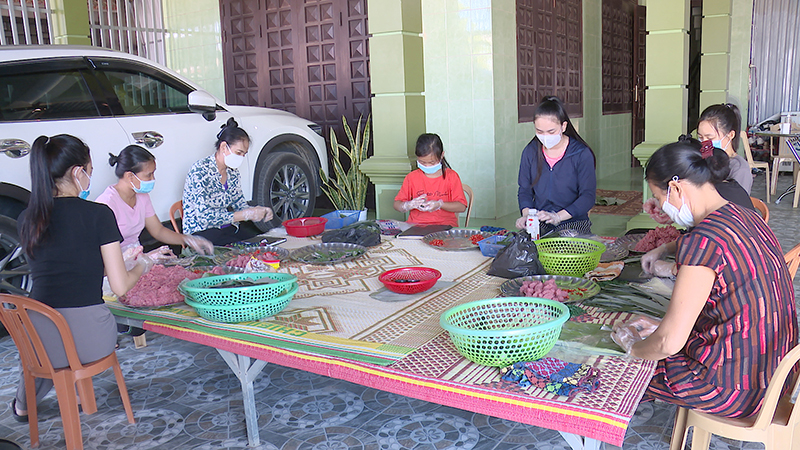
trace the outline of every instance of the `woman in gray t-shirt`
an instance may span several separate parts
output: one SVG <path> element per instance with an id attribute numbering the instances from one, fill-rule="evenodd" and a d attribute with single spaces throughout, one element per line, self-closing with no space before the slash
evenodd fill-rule
<path id="1" fill-rule="evenodd" d="M 741 118 L 739 110 L 733 103 L 711 105 L 706 108 L 700 116 L 697 131 L 698 138 L 701 142 L 708 140 L 712 141 L 714 147 L 724 150 L 730 158 L 730 173 L 729 178 L 737 181 L 749 195 L 753 184 L 753 176 L 749 164 L 745 158 L 737 154 L 741 127 Z"/>

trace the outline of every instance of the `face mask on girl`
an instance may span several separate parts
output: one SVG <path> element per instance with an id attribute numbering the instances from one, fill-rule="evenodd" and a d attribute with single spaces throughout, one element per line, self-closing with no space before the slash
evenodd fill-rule
<path id="1" fill-rule="evenodd" d="M 134 192 L 143 194 L 150 193 L 153 189 L 155 184 L 155 180 L 143 181 L 134 173 L 134 177 L 140 181 L 140 188 L 137 189 L 133 183 L 131 182 L 132 187 Z"/>
<path id="2" fill-rule="evenodd" d="M 81 171 L 82 170 L 89 180 L 89 184 L 87 188 L 84 190 L 82 185 L 80 181 L 76 175 L 74 179 L 78 182 L 78 186 L 79 186 L 81 190 L 79 193 L 78 197 L 82 199 L 87 199 L 90 193 L 91 185 L 91 178 L 86 171 L 82 167 Z"/>
<path id="3" fill-rule="evenodd" d="M 682 205 L 680 209 L 669 203 L 669 199 L 671 187 L 668 187 L 666 199 L 662 205 L 662 211 L 666 214 L 678 225 L 687 228 L 692 227 L 695 225 L 693 216 L 689 207 L 682 197 Z M 677 176 L 673 180 L 677 181 Z"/>
<path id="4" fill-rule="evenodd" d="M 540 142 L 544 147 L 549 149 L 554 147 L 561 141 L 562 135 L 561 133 L 552 135 L 545 135 L 536 133 L 536 136 Z"/>
<path id="5" fill-rule="evenodd" d="M 419 169 L 423 171 L 423 172 L 427 174 L 431 174 L 435 173 L 440 170 L 441 170 L 442 166 L 441 160 L 438 164 L 430 166 L 426 166 L 422 164 L 419 161 L 417 164 Z"/>
<path id="6" fill-rule="evenodd" d="M 224 162 L 227 167 L 233 169 L 238 169 L 242 164 L 244 160 L 244 156 L 234 153 L 230 146 L 226 144 L 230 152 L 230 153 L 224 156 Z"/>
<path id="7" fill-rule="evenodd" d="M 712 140 L 712 145 L 716 148 L 718 148 L 722 150 L 725 150 L 725 148 L 722 144 L 722 140 Z M 730 141 L 729 142 L 730 144 Z"/>

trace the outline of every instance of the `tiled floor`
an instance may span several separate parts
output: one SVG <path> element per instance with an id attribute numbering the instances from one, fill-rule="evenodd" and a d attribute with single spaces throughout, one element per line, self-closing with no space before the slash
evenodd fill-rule
<path id="1" fill-rule="evenodd" d="M 254 383 L 263 449 L 295 450 L 400 449 L 494 449 L 565 450 L 570 448 L 557 432 L 412 399 L 313 374 L 269 364 Z M 112 374 L 108 371 L 94 380 L 99 405 L 97 414 L 81 416 L 85 446 L 89 449 L 245 449 L 247 445 L 239 382 L 215 350 L 148 333 L 148 347 L 136 351 L 128 336 L 120 338 L 121 348 L 118 352 L 137 419 L 136 425 L 127 424 Z M 626 437 L 623 449 L 652 450 L 668 448 L 675 408 L 667 404 L 640 404 Z M 9 407 L 18 379 L 17 353 L 13 342 L 7 337 L 0 340 L 0 435 L 29 448 L 28 426 L 14 421 Z M 40 436 L 42 449 L 64 449 L 63 431 L 55 396 L 53 392 L 40 404 Z M 800 240 L 795 230 L 800 214 L 788 200 L 778 205 L 770 204 L 770 223 L 786 251 Z M 624 231 L 624 220 L 614 217 L 596 224 L 598 234 L 614 235 Z M 764 448 L 755 444 L 746 444 L 713 438 L 711 448 L 717 450 Z M 600 186 L 607 189 L 631 189 L 638 181 L 625 180 Z M 764 184 L 762 174 L 754 184 L 754 196 L 763 198 Z M 788 186 L 789 177 L 781 177 L 780 188 Z"/>

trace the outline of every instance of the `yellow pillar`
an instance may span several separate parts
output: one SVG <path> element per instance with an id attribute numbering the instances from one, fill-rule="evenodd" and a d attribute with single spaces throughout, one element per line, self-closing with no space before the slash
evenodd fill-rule
<path id="1" fill-rule="evenodd" d="M 730 64 L 732 0 L 704 0 L 703 8 L 701 52 L 700 97 L 700 111 L 710 105 L 728 102 L 729 79 L 731 70 Z"/>
<path id="2" fill-rule="evenodd" d="M 646 72 L 645 81 L 647 86 L 645 101 L 645 141 L 633 148 L 633 154 L 644 167 L 654 152 L 664 144 L 677 140 L 678 136 L 687 132 L 688 96 L 689 38 L 690 0 L 647 0 Z M 628 228 L 653 227 L 656 223 L 644 213 L 629 220 Z M 649 198 L 650 194 L 647 184 L 643 181 L 643 199 Z"/>
<path id="3" fill-rule="evenodd" d="M 378 218 L 404 220 L 404 215 L 393 210 L 393 201 L 406 174 L 410 172 L 415 143 L 418 135 L 425 132 L 424 78 L 423 73 L 421 0 L 368 0 L 368 11 L 372 11 L 369 22 L 370 42 L 370 73 L 371 77 L 373 134 L 374 154 L 359 167 L 370 179 L 376 190 L 376 214 Z"/>
<path id="4" fill-rule="evenodd" d="M 84 0 L 52 0 L 51 4 L 52 14 L 52 20 L 51 24 L 53 33 L 52 40 L 52 44 L 91 45 L 88 11 L 86 1 Z"/>

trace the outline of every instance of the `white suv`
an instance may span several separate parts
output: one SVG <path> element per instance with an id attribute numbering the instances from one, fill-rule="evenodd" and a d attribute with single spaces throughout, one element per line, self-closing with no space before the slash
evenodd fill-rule
<path id="1" fill-rule="evenodd" d="M 265 108 L 227 105 L 169 69 L 137 56 L 94 47 L 62 46 L 2 46 L 0 50 L 0 291 L 18 291 L 25 258 L 19 253 L 14 220 L 27 203 L 30 186 L 28 153 L 32 142 L 40 135 L 71 134 L 83 140 L 90 147 L 94 166 L 91 200 L 117 179 L 108 163 L 108 153 L 116 154 L 129 144 L 140 144 L 156 156 L 158 181 L 151 197 L 160 220 L 168 220 L 170 206 L 181 199 L 185 177 L 193 162 L 214 152 L 215 136 L 230 116 L 251 136 L 250 150 L 241 169 L 244 194 L 253 203 L 272 207 L 276 217 L 274 222 L 310 214 L 320 193 L 319 172 L 328 170 L 326 145 L 319 126 L 287 112 Z"/>

